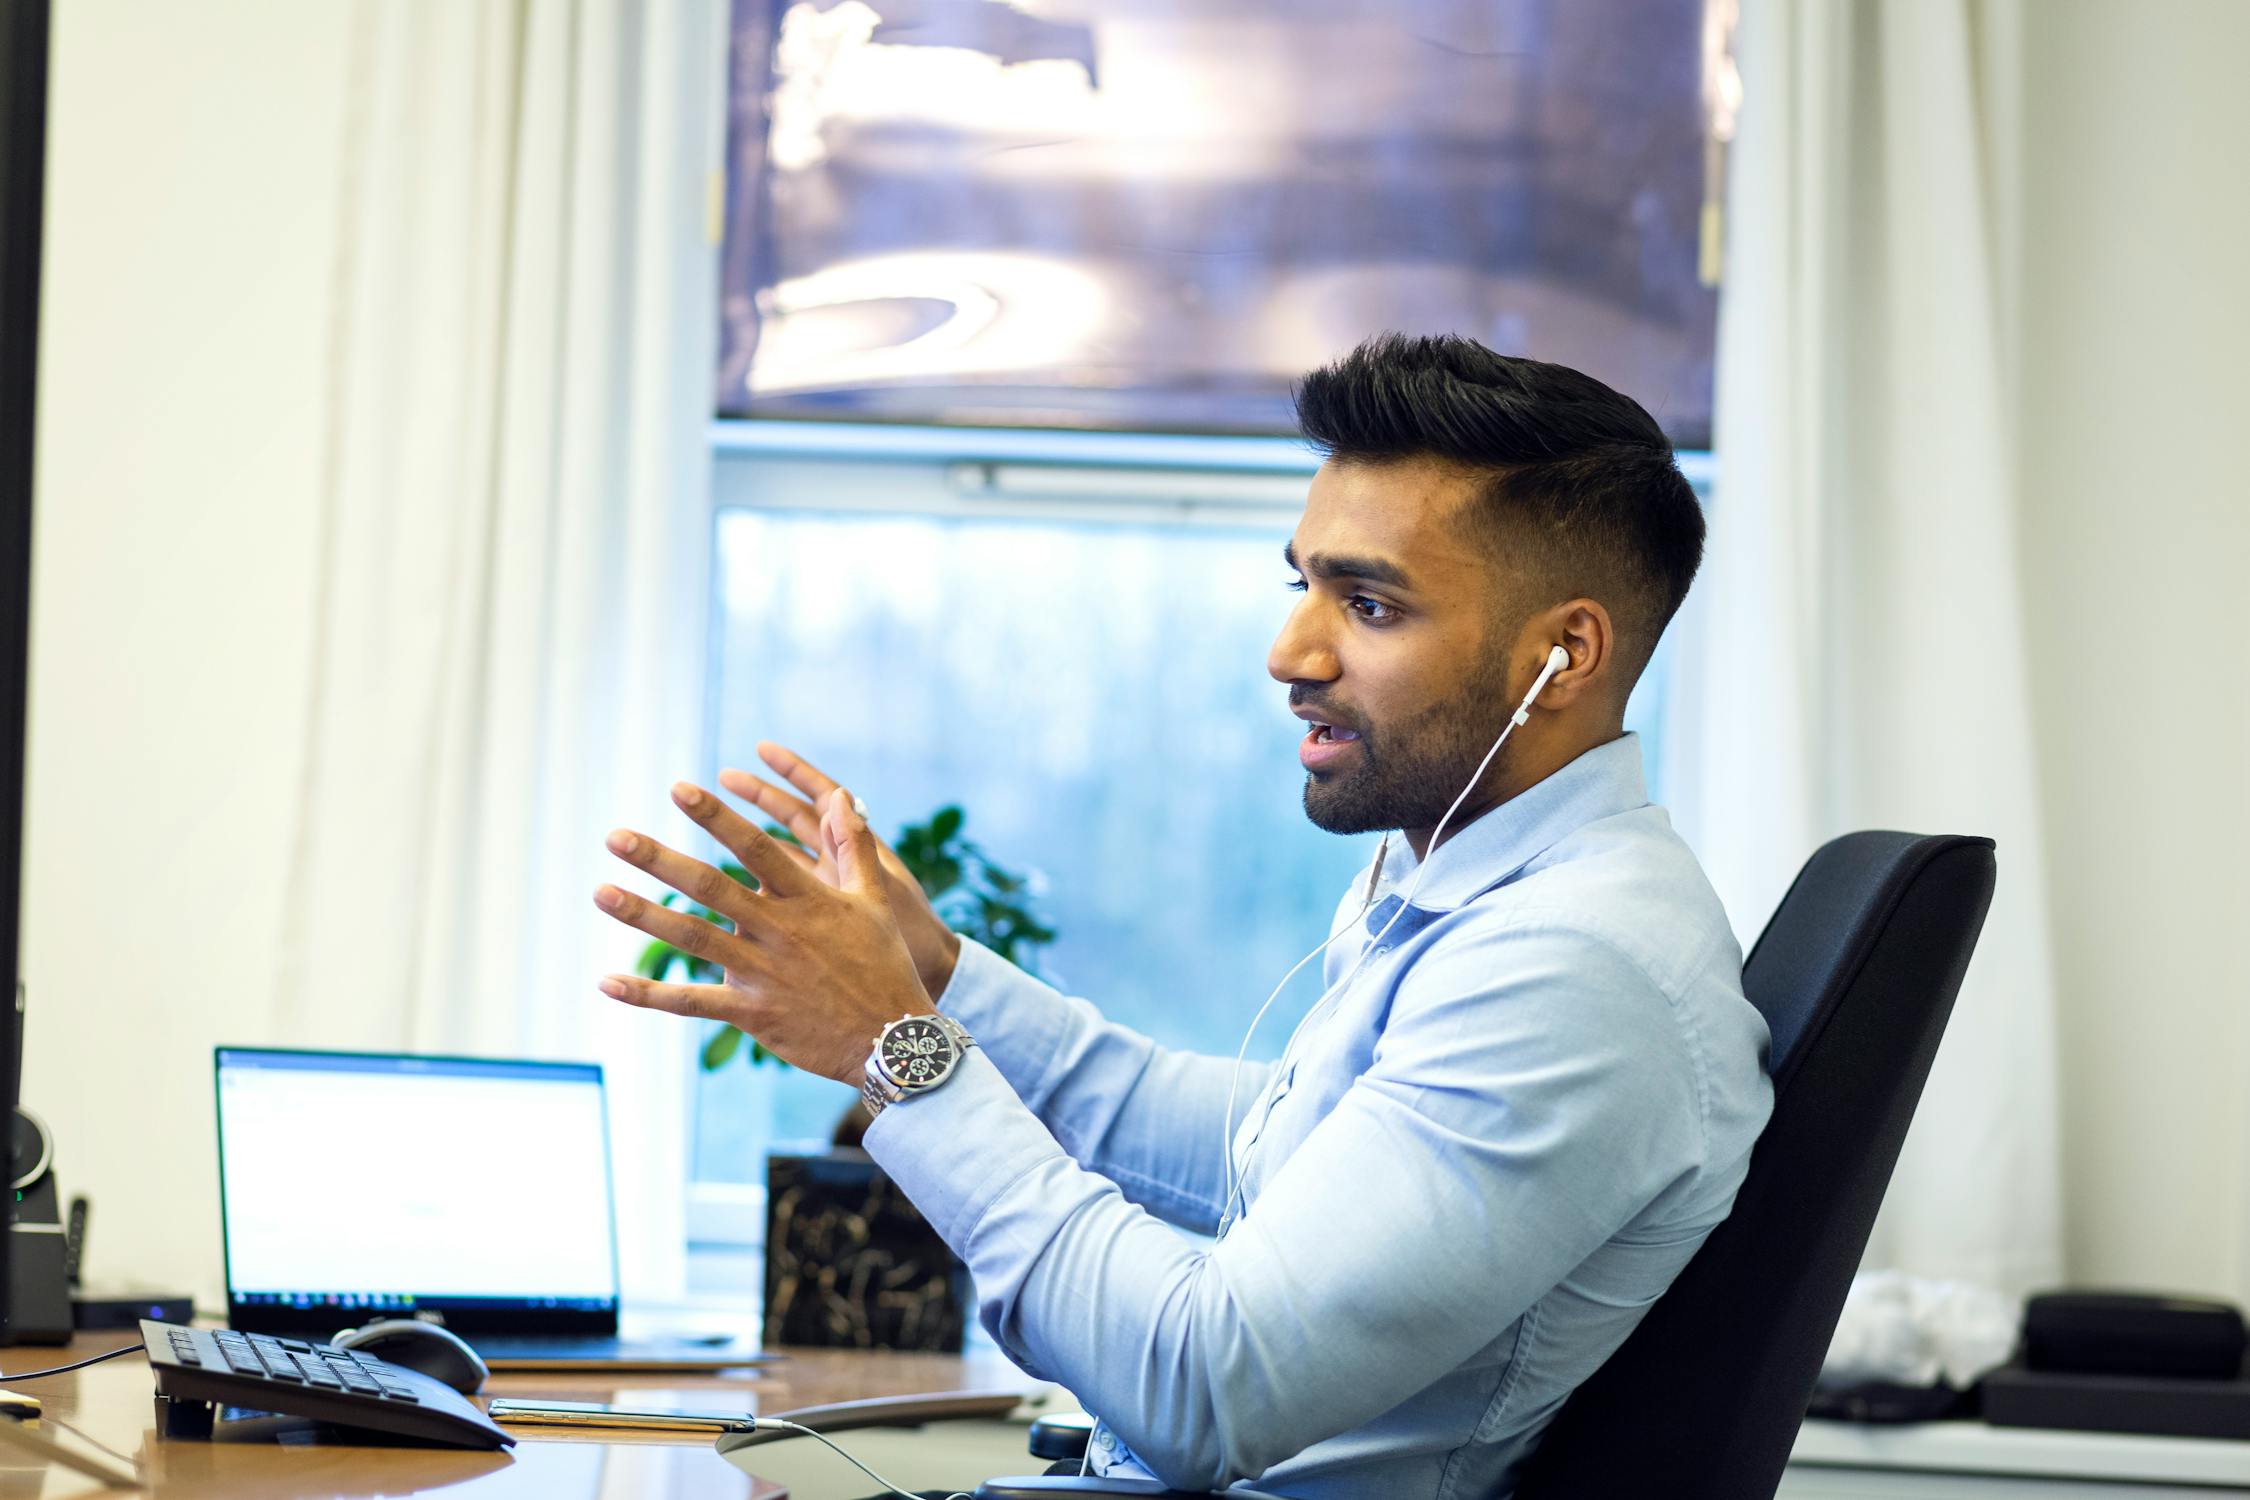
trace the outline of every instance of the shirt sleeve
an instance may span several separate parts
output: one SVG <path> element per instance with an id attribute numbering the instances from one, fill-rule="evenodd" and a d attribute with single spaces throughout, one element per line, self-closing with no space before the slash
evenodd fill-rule
<path id="1" fill-rule="evenodd" d="M 987 1059 L 972 1051 L 949 1086 L 882 1112 L 864 1143 L 971 1268 L 985 1326 L 1020 1366 L 1072 1389 L 1168 1485 L 1220 1489 L 1376 1417 L 1478 1351 L 1703 1157 L 1699 1092 L 1664 995 L 1622 955 L 1589 935 L 1546 932 L 1467 934 L 1433 948 L 1404 978 L 1369 1067 L 1268 1182 L 1226 1239 L 1202 1249 L 1155 1222 L 1099 1173 L 1079 1164 Z"/>
<path id="2" fill-rule="evenodd" d="M 1267 1081 L 1269 1064 L 1246 1061 L 1234 1085 L 1234 1060 L 1169 1050 L 1131 1029 L 1106 1021 L 1089 1001 L 1068 997 L 966 938 L 938 1007 L 965 1027 L 1019 1101 L 1035 1115 L 1064 1154 L 1114 1182 L 1126 1198 L 1172 1223 L 1206 1234 L 1214 1233 L 1225 1193 L 1225 1119 L 1231 1088 L 1237 1120 Z"/>

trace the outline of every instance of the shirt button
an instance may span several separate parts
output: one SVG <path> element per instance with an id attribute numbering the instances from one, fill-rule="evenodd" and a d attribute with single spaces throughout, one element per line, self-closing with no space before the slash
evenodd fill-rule
<path id="1" fill-rule="evenodd" d="M 1104 1429 L 1097 1432 L 1094 1440 L 1095 1446 L 1105 1454 L 1113 1453 L 1117 1443 L 1111 1433 Z"/>

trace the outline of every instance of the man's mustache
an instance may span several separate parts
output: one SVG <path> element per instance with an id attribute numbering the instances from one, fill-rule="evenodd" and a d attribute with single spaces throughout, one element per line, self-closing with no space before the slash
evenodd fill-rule
<path id="1" fill-rule="evenodd" d="M 1365 737 L 1367 727 L 1323 700 L 1315 692 L 1292 687 L 1289 692 L 1288 705 L 1294 711 L 1302 709 L 1311 711 L 1332 727 L 1339 727 L 1355 731 Z"/>

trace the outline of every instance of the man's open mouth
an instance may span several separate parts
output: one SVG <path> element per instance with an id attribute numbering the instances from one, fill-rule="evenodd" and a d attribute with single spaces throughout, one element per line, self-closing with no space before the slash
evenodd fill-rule
<path id="1" fill-rule="evenodd" d="M 1360 738 L 1359 732 L 1345 727 L 1326 724 L 1314 721 L 1308 737 L 1316 742 L 1350 742 Z"/>

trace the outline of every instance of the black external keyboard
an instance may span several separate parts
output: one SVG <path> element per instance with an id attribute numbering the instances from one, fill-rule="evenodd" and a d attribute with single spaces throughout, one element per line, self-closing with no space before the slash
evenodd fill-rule
<path id="1" fill-rule="evenodd" d="M 145 1320 L 140 1325 L 158 1396 L 170 1402 L 164 1429 L 169 1436 L 208 1435 L 217 1408 L 236 1408 L 302 1417 L 441 1444 L 487 1449 L 511 1446 L 516 1441 L 463 1395 L 431 1377 L 358 1351 L 268 1335 L 197 1329 Z"/>

